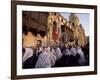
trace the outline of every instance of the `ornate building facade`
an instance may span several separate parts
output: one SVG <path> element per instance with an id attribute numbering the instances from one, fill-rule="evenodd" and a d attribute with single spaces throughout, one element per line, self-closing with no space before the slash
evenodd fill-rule
<path id="1" fill-rule="evenodd" d="M 37 40 L 41 40 L 43 43 L 43 45 L 47 46 L 62 45 L 62 46 L 66 43 L 67 45 L 67 43 L 71 45 L 76 45 L 76 41 L 80 46 L 85 46 L 86 44 L 86 39 L 85 32 L 82 25 L 80 23 L 78 16 L 76 16 L 73 12 L 69 17 L 69 21 L 63 17 L 60 13 L 54 12 L 34 12 L 24 11 L 23 14 L 23 45 L 24 47 L 31 46 L 36 46 L 36 42 Z M 28 33 L 27 34 L 27 35 L 24 34 Z"/>
<path id="2" fill-rule="evenodd" d="M 76 41 L 78 45 L 83 46 L 85 46 L 87 41 L 86 38 L 85 32 L 83 27 L 82 24 L 81 24 L 79 19 L 78 16 L 73 13 L 71 13 L 69 17 L 69 21 L 73 24 L 73 35 L 75 40 L 78 40 Z"/>

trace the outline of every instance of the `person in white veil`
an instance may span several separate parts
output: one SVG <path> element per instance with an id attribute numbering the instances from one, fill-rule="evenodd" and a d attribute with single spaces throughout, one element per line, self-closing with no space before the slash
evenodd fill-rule
<path id="1" fill-rule="evenodd" d="M 71 54 L 74 56 L 76 56 L 77 52 L 75 47 L 71 46 L 73 47 L 70 49 Z"/>
<path id="2" fill-rule="evenodd" d="M 66 49 L 65 55 L 66 55 L 70 56 L 71 54 L 70 50 L 68 49 Z"/>
<path id="3" fill-rule="evenodd" d="M 61 58 L 62 56 L 62 55 L 61 51 L 59 47 L 57 47 L 55 51 L 55 55 L 57 60 Z"/>
<path id="4" fill-rule="evenodd" d="M 78 61 L 80 65 L 84 65 L 86 61 L 85 58 L 84 53 L 81 48 L 82 47 L 77 46 L 77 52 L 80 56 L 79 61 Z"/>
<path id="5" fill-rule="evenodd" d="M 55 55 L 57 60 L 61 58 L 62 56 L 61 49 L 60 51 L 59 45 L 59 41 L 57 41 L 59 40 L 55 41 L 55 45 L 52 47 L 55 49 L 52 50 L 54 54 Z"/>
<path id="6" fill-rule="evenodd" d="M 56 61 L 56 55 L 55 57 L 53 50 L 52 52 L 52 48 L 51 50 L 49 46 L 48 48 L 48 55 L 51 57 L 49 57 L 51 62 L 51 66 L 55 66 L 54 65 Z"/>
<path id="7" fill-rule="evenodd" d="M 53 54 L 54 55 L 55 55 L 55 51 L 52 47 L 51 51 Z"/>
<path id="8" fill-rule="evenodd" d="M 51 63 L 49 58 L 50 56 L 48 54 L 48 48 L 44 48 L 42 53 L 40 54 L 36 63 L 35 68 L 47 68 L 51 67 Z"/>
<path id="9" fill-rule="evenodd" d="M 71 54 L 70 50 L 69 49 L 68 44 L 66 44 L 65 47 L 66 47 L 65 54 L 66 55 L 70 56 Z"/>
<path id="10" fill-rule="evenodd" d="M 26 48 L 25 47 L 25 52 L 23 56 L 22 61 L 23 63 L 29 58 L 32 56 L 33 56 L 33 52 L 32 48 L 28 48 L 30 47 Z"/>

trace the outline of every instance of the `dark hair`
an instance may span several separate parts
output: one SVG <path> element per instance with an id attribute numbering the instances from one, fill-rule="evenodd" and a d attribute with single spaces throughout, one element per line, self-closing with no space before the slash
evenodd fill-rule
<path id="1" fill-rule="evenodd" d="M 72 26 L 74 26 L 74 23 L 72 23 Z"/>
<path id="2" fill-rule="evenodd" d="M 40 40 L 36 40 L 39 41 L 41 43 L 43 41 Z"/>

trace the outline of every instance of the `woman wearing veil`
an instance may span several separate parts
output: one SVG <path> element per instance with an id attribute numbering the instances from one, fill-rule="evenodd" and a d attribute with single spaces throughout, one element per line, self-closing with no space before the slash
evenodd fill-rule
<path id="1" fill-rule="evenodd" d="M 45 47 L 47 48 L 44 48 L 42 53 L 39 55 L 35 68 L 49 68 L 53 66 L 55 64 L 56 58 L 50 50 L 50 47 Z"/>

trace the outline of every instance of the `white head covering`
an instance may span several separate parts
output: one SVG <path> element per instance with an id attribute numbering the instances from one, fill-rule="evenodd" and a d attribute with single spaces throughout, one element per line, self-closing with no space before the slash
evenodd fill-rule
<path id="1" fill-rule="evenodd" d="M 62 55 L 60 48 L 56 48 L 55 53 L 56 58 L 59 59 L 63 56 Z"/>
<path id="2" fill-rule="evenodd" d="M 55 63 L 56 59 L 56 57 L 52 51 L 50 51 L 50 47 L 48 47 L 48 51 L 47 54 L 48 52 L 50 63 L 51 61 L 51 65 L 52 67 Z"/>
<path id="3" fill-rule="evenodd" d="M 44 53 L 45 51 L 47 55 L 48 53 L 48 48 L 44 48 Z"/>
<path id="4" fill-rule="evenodd" d="M 50 52 L 50 47 L 48 47 L 48 52 Z"/>
<path id="5" fill-rule="evenodd" d="M 32 48 L 25 48 L 25 53 L 22 59 L 22 62 L 24 62 L 29 58 L 32 56 L 33 56 L 33 52 Z"/>
<path id="6" fill-rule="evenodd" d="M 69 49 L 66 49 L 65 55 L 71 55 L 71 53 Z"/>
<path id="7" fill-rule="evenodd" d="M 51 51 L 55 56 L 55 50 L 53 49 Z"/>
<path id="8" fill-rule="evenodd" d="M 35 66 L 35 68 L 47 68 L 51 67 L 51 63 L 49 57 L 49 56 L 46 51 L 43 51 L 39 56 Z"/>
<path id="9" fill-rule="evenodd" d="M 43 51 L 43 48 L 41 46 L 39 49 L 39 52 Z"/>
<path id="10" fill-rule="evenodd" d="M 76 48 L 72 47 L 70 51 L 73 56 L 76 56 L 77 53 Z"/>
<path id="11" fill-rule="evenodd" d="M 84 64 L 86 62 L 85 58 L 84 53 L 81 48 L 82 47 L 77 47 L 77 52 L 80 56 L 79 62 L 80 64 Z"/>

